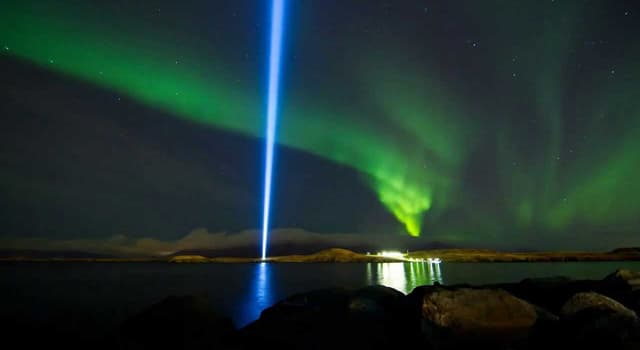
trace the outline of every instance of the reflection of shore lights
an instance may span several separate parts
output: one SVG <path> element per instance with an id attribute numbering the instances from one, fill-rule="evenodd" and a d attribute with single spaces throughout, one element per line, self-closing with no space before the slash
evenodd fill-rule
<path id="1" fill-rule="evenodd" d="M 387 286 L 403 292 L 407 294 L 407 281 L 405 273 L 405 268 L 404 263 L 392 262 L 394 263 L 383 263 L 377 265 L 377 271 L 378 283 L 381 285 Z"/>
<path id="2" fill-rule="evenodd" d="M 420 262 L 413 262 L 409 261 L 403 262 L 369 263 L 366 266 L 366 271 L 367 285 L 377 284 L 382 285 L 396 289 L 404 293 L 410 293 L 414 288 L 425 285 L 432 285 L 436 283 L 443 283 L 442 273 L 440 268 L 440 264 L 428 264 L 426 259 L 420 259 Z"/>

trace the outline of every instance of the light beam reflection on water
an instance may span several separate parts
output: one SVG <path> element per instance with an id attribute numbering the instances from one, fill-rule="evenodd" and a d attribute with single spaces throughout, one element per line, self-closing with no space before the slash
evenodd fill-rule
<path id="1" fill-rule="evenodd" d="M 253 275 L 251 287 L 244 303 L 242 313 L 237 321 L 238 325 L 244 325 L 259 318 L 261 311 L 272 305 L 275 302 L 271 282 L 272 281 L 271 270 L 272 266 L 268 263 L 262 262 L 254 265 Z"/>

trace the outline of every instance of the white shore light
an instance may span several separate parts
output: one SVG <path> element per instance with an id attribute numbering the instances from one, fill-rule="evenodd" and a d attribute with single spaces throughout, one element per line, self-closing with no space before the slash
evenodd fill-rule
<path id="1" fill-rule="evenodd" d="M 429 264 L 439 264 L 441 263 L 441 259 L 439 258 L 428 258 L 427 261 Z"/>
<path id="2" fill-rule="evenodd" d="M 399 259 L 403 259 L 405 258 L 405 254 L 399 251 L 382 251 L 377 254 L 380 256 L 391 258 Z"/>

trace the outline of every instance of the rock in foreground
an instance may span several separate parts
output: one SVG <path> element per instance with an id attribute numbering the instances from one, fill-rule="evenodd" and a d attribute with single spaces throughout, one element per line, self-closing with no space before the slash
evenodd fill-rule
<path id="1" fill-rule="evenodd" d="M 203 298 L 191 296 L 171 296 L 126 320 L 121 329 L 120 347 L 127 349 L 188 349 L 219 348 L 228 344 L 235 330 L 230 319 L 218 316 L 210 307 L 207 301 Z"/>
<path id="2" fill-rule="evenodd" d="M 637 301 L 633 283 L 638 275 L 629 271 L 619 271 L 602 280 L 575 281 L 566 278 L 526 279 L 519 283 L 485 286 L 424 286 L 416 288 L 407 296 L 391 288 L 380 286 L 371 286 L 355 290 L 337 288 L 317 290 L 288 297 L 263 311 L 259 319 L 240 330 L 234 330 L 230 320 L 217 316 L 203 299 L 193 297 L 171 297 L 151 307 L 126 321 L 122 327 L 119 346 L 128 349 L 238 349 L 272 348 L 281 349 L 322 349 L 345 348 L 383 349 L 396 348 L 423 349 L 583 349 L 640 349 L 640 322 L 634 309 Z"/>
<path id="3" fill-rule="evenodd" d="M 640 349 L 640 323 L 636 313 L 615 300 L 594 292 L 577 293 L 569 299 L 562 308 L 561 313 L 566 336 L 572 346 L 595 348 L 634 349 Z"/>
<path id="4" fill-rule="evenodd" d="M 371 286 L 353 291 L 342 289 L 327 289 L 296 295 L 286 299 L 263 311 L 259 319 L 240 332 L 246 348 L 260 347 L 295 349 L 323 349 L 348 347 L 357 348 L 371 348 L 375 349 L 409 345 L 412 338 L 407 326 L 409 321 L 405 316 L 405 294 L 384 286 Z"/>
<path id="5" fill-rule="evenodd" d="M 534 306 L 525 301 L 515 297 L 503 290 L 495 289 L 477 289 L 463 288 L 450 290 L 442 288 L 427 288 L 423 296 L 422 309 L 423 329 L 428 340 L 435 346 L 439 348 L 450 348 L 463 345 L 480 344 L 486 345 L 495 344 L 505 344 L 526 340 L 537 319 L 537 314 Z"/>
<path id="6" fill-rule="evenodd" d="M 605 278 L 607 281 L 620 283 L 625 285 L 629 287 L 633 291 L 640 291 L 640 272 L 636 272 L 625 269 L 619 269 Z"/>

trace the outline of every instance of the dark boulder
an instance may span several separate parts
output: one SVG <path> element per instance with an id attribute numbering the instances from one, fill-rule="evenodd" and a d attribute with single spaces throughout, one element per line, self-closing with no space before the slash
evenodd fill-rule
<path id="1" fill-rule="evenodd" d="M 503 290 L 495 289 L 478 289 L 462 288 L 458 289 L 428 288 L 423 296 L 422 307 L 422 330 L 427 340 L 436 348 L 442 348 L 446 349 L 474 345 L 499 347 L 522 342 L 527 339 L 538 318 L 538 313 L 534 306 L 523 300 L 515 297 Z"/>
<path id="2" fill-rule="evenodd" d="M 594 290 L 594 291 L 607 296 L 623 304 L 627 307 L 637 312 L 640 312 L 640 273 L 625 269 L 619 269 L 604 278 L 601 283 L 602 287 L 600 290 Z"/>
<path id="3" fill-rule="evenodd" d="M 554 313 L 558 314 L 563 305 L 575 294 L 586 292 L 595 292 L 609 297 L 616 300 L 630 308 L 634 308 L 634 301 L 633 292 L 634 285 L 640 281 L 636 279 L 637 273 L 626 270 L 620 270 L 615 273 L 608 276 L 602 280 L 572 280 L 565 277 L 531 278 L 522 280 L 520 283 L 513 283 L 493 285 L 490 287 L 503 289 L 517 297 L 539 306 Z"/>
<path id="4" fill-rule="evenodd" d="M 405 295 L 395 289 L 379 285 L 375 285 L 362 288 L 356 291 L 349 301 L 348 307 L 349 311 L 352 316 L 362 316 L 366 318 L 383 319 L 399 309 L 405 301 Z"/>
<path id="5" fill-rule="evenodd" d="M 410 321 L 405 315 L 407 311 L 404 294 L 391 288 L 380 286 L 370 286 L 354 291 L 339 289 L 324 289 L 296 295 L 283 300 L 263 311 L 259 319 L 241 330 L 246 347 L 265 346 L 292 349 L 320 349 L 340 347 L 367 348 L 379 349 L 408 344 L 417 338 L 409 336 L 409 327 L 405 327 Z"/>
<path id="6" fill-rule="evenodd" d="M 345 329 L 348 325 L 346 321 L 348 303 L 353 293 L 345 289 L 324 289 L 295 295 L 285 299 L 266 309 L 261 313 L 260 318 L 241 330 L 242 338 L 247 348 L 258 347 L 297 349 L 310 349 L 331 346 L 332 342 L 345 333 Z"/>
<path id="7" fill-rule="evenodd" d="M 228 348 L 231 344 L 235 330 L 230 319 L 221 317 L 216 314 L 204 298 L 192 296 L 171 296 L 126 320 L 121 326 L 120 337 L 121 349 L 213 349 Z"/>
<path id="8" fill-rule="evenodd" d="M 571 317 L 581 312 L 589 309 L 594 310 L 592 309 L 604 310 L 619 314 L 626 317 L 633 318 L 637 318 L 635 312 L 627 308 L 620 303 L 606 296 L 593 292 L 577 293 L 569 299 L 563 306 L 561 310 L 561 316 L 564 318 Z"/>
<path id="9" fill-rule="evenodd" d="M 515 296 L 528 302 L 539 306 L 555 314 L 559 313 L 561 307 L 570 297 L 576 293 L 598 289 L 599 281 L 580 280 L 576 281 L 562 276 L 553 276 L 555 277 L 537 278 L 531 278 L 525 279 L 518 283 L 514 283 L 494 285 L 491 287 L 503 289 Z"/>
<path id="10" fill-rule="evenodd" d="M 626 269 L 620 269 L 605 277 L 604 281 L 612 283 L 618 283 L 632 291 L 636 291 L 640 290 L 640 272 L 637 272 Z"/>
<path id="11" fill-rule="evenodd" d="M 368 340 L 369 345 L 378 348 L 414 345 L 421 341 L 419 331 L 415 324 L 415 320 L 412 316 L 412 311 L 405 295 L 397 290 L 383 286 L 369 286 L 355 291 L 354 296 L 349 300 L 348 309 L 348 320 L 351 325 L 350 329 L 355 337 Z M 359 340 L 359 344 L 364 343 Z"/>
<path id="12" fill-rule="evenodd" d="M 566 302 L 561 311 L 562 325 L 566 345 L 576 347 L 622 349 L 640 349 L 640 322 L 635 312 L 627 308 L 620 303 L 606 296 L 593 292 L 577 293 Z"/>
<path id="13" fill-rule="evenodd" d="M 633 309 L 636 313 L 636 314 L 640 313 L 640 290 L 637 290 L 633 292 L 628 306 Z"/>

